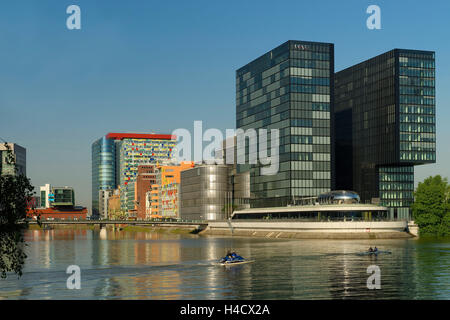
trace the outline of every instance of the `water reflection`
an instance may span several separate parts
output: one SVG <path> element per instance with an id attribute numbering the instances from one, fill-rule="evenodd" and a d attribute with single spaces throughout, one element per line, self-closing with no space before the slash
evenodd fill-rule
<path id="1" fill-rule="evenodd" d="M 347 298 L 368 299 L 449 299 L 450 242 L 423 242 L 412 240 L 377 240 L 376 244 L 380 250 L 392 250 L 392 255 L 362 256 L 356 254 L 374 245 L 373 241 L 287 240 L 248 238 L 205 237 L 190 235 L 103 230 L 38 230 L 26 232 L 25 239 L 29 244 L 27 251 L 28 257 L 23 278 L 0 280 L 0 297 L 18 299 L 23 298 L 44 299 L 49 298 L 72 299 L 343 299 Z M 227 267 L 217 265 L 217 261 L 230 249 L 234 249 L 241 255 L 256 262 L 239 266 Z M 67 265 L 78 264 L 82 271 L 82 290 L 69 290 L 65 288 Z M 367 267 L 373 264 L 381 268 L 382 290 L 367 290 Z"/>

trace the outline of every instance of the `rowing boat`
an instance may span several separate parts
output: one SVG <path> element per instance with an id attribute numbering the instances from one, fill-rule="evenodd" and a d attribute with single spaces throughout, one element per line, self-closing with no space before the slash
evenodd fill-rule
<path id="1" fill-rule="evenodd" d="M 386 251 L 379 250 L 371 252 L 369 251 L 358 253 L 358 255 L 372 255 L 385 254 L 389 254 L 393 253 L 390 251 Z"/>

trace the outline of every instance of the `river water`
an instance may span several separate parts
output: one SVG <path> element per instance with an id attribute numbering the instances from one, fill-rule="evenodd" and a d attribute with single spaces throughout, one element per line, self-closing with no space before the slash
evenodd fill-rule
<path id="1" fill-rule="evenodd" d="M 242 238 L 142 232 L 98 230 L 30 230 L 26 232 L 26 251 L 28 256 L 22 278 L 10 273 L 6 279 L 0 279 L 0 299 L 238 299 L 450 299 L 450 241 L 398 240 L 287 240 L 252 238 Z M 225 267 L 217 264 L 217 260 L 224 255 L 229 248 L 235 250 L 244 257 L 255 261 L 239 266 Z M 81 272 L 80 278 L 81 289 L 68 289 L 66 283 L 69 276 L 66 272 L 69 265 L 79 265 Z M 368 289 L 367 280 L 371 275 L 366 269 L 374 264 L 380 268 L 380 289 Z M 376 257 L 357 255 L 371 246 L 376 246 L 381 250 L 390 250 L 393 254 L 381 254 Z"/>

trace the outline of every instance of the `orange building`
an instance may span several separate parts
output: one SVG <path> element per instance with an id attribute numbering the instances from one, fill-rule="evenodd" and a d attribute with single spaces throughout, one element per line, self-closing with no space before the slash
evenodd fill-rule
<path id="1" fill-rule="evenodd" d="M 156 165 L 138 165 L 138 173 L 135 184 L 135 207 L 137 218 L 138 220 L 142 220 L 146 219 L 146 194 L 152 187 L 156 182 Z"/>
<path id="2" fill-rule="evenodd" d="M 181 171 L 194 167 L 194 162 L 182 162 L 178 165 L 139 165 L 135 186 L 135 204 L 136 216 L 138 220 L 145 220 L 155 218 L 174 217 L 178 217 L 178 188 L 180 181 Z"/>
<path id="3" fill-rule="evenodd" d="M 188 161 L 190 162 L 181 162 L 180 165 L 174 166 L 161 166 L 158 171 L 157 176 L 157 182 L 159 186 L 158 198 L 159 208 L 159 215 L 165 218 L 179 218 L 179 189 L 181 173 L 182 171 L 193 168 L 195 166 L 194 162 Z"/>

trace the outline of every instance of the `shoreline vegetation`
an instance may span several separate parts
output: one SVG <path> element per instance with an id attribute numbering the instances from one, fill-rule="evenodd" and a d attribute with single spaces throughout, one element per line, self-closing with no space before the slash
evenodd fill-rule
<path id="1" fill-rule="evenodd" d="M 0 160 L 5 167 L 0 177 L 0 278 L 5 279 L 8 272 L 14 272 L 19 278 L 22 274 L 22 270 L 27 256 L 24 249 L 26 245 L 23 234 L 23 231 L 27 229 L 28 225 L 26 218 L 28 201 L 33 195 L 34 188 L 31 184 L 31 182 L 18 167 L 16 164 L 16 159 L 9 144 L 5 141 L 4 145 L 6 152 L 6 156 Z M 39 216 L 37 222 L 40 223 Z"/>
<path id="2" fill-rule="evenodd" d="M 418 184 L 418 186 L 414 194 L 415 201 L 412 205 L 412 210 L 414 222 L 419 226 L 419 237 L 427 237 L 444 238 L 450 236 L 450 185 L 447 178 L 443 178 L 439 175 L 431 176 Z"/>

